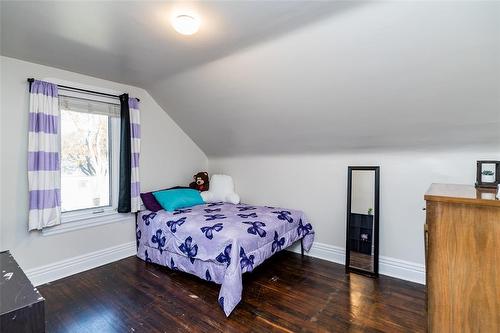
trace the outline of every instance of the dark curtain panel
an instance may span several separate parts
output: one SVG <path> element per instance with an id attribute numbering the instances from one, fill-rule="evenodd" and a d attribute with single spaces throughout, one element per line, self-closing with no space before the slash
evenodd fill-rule
<path id="1" fill-rule="evenodd" d="M 130 121 L 129 98 L 128 94 L 124 94 L 120 96 L 120 103 L 121 107 L 120 114 L 121 119 L 120 132 L 120 143 L 119 188 L 118 213 L 126 213 L 131 212 L 131 142 Z"/>

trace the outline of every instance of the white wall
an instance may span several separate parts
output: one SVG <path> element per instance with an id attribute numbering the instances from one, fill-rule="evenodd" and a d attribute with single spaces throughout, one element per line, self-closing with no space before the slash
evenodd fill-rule
<path id="1" fill-rule="evenodd" d="M 27 166 L 28 110 L 28 86 L 26 80 L 30 76 L 38 79 L 55 78 L 128 93 L 132 96 L 140 98 L 142 143 L 141 148 L 141 186 L 143 190 L 150 190 L 178 184 L 189 184 L 194 173 L 207 168 L 207 159 L 205 155 L 152 98 L 145 90 L 79 74 L 1 56 L 0 64 L 1 84 L 1 151 L 0 250 L 10 249 L 23 269 L 30 269 L 136 240 L 134 223 L 114 223 L 82 230 L 43 237 L 38 231 L 27 232 L 28 201 Z"/>
<path id="2" fill-rule="evenodd" d="M 500 159 L 500 146 L 490 148 L 460 151 L 413 151 L 401 152 L 379 151 L 370 153 L 315 155 L 265 156 L 225 158 L 209 158 L 209 169 L 211 173 L 225 173 L 233 176 L 237 191 L 244 202 L 300 209 L 306 213 L 316 232 L 316 242 L 345 248 L 346 200 L 347 165 L 377 165 L 381 166 L 380 203 L 380 255 L 424 265 L 423 228 L 425 221 L 425 212 L 421 210 L 425 205 L 423 197 L 429 185 L 434 182 L 472 184 L 475 180 L 476 159 Z"/>

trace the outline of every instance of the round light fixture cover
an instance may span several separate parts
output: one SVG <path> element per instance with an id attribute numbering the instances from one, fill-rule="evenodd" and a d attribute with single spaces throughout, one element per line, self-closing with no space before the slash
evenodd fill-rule
<path id="1" fill-rule="evenodd" d="M 188 15 L 179 15 L 174 18 L 174 19 L 172 23 L 173 26 L 176 31 L 181 34 L 186 35 L 191 35 L 197 32 L 199 28 L 200 24 L 199 20 L 198 20 L 192 16 Z"/>

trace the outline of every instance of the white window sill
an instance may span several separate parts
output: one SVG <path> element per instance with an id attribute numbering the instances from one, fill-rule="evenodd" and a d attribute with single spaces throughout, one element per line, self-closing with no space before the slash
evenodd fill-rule
<path id="1" fill-rule="evenodd" d="M 68 217 L 63 215 L 62 219 L 61 224 L 48 228 L 42 230 L 42 236 L 48 236 L 63 233 L 69 232 L 82 229 L 94 227 L 111 223 L 120 223 L 135 222 L 135 215 L 130 213 L 118 213 L 114 211 L 110 211 L 101 214 L 97 216 L 93 215 L 91 216 L 88 215 L 75 217 L 75 216 Z"/>

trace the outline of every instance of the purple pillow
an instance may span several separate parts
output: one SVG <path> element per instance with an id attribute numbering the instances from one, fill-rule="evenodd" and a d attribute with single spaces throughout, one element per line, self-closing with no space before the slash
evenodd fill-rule
<path id="1" fill-rule="evenodd" d="M 147 192 L 145 193 L 141 193 L 140 196 L 144 205 L 148 211 L 156 212 L 164 208 L 157 202 L 152 192 Z"/>
<path id="2" fill-rule="evenodd" d="M 140 197 L 141 197 L 143 203 L 147 210 L 154 212 L 156 212 L 163 209 L 163 208 L 158 202 L 152 193 L 157 191 L 152 191 L 150 192 L 140 193 Z M 174 189 L 185 189 L 190 187 L 176 186 L 163 190 Z"/>

